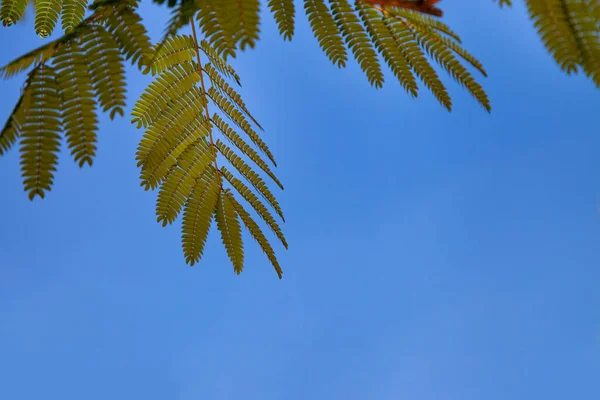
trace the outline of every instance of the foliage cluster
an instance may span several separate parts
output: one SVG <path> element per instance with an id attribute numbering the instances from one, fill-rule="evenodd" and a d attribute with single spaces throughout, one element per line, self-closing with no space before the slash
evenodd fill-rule
<path id="1" fill-rule="evenodd" d="M 64 138 L 76 163 L 92 165 L 96 150 L 99 111 L 108 113 L 111 119 L 125 112 L 125 62 L 130 62 L 142 72 L 156 77 L 133 107 L 132 122 L 145 131 L 136 153 L 142 186 L 147 190 L 158 189 L 157 220 L 165 226 L 183 214 L 182 243 L 186 262 L 192 265 L 200 260 L 211 223 L 215 221 L 236 274 L 241 272 L 244 264 L 243 225 L 264 251 L 280 278 L 283 274 L 273 248 L 256 220 L 260 219 L 287 249 L 287 243 L 273 212 L 283 221 L 282 209 L 265 181 L 269 180 L 284 189 L 269 165 L 275 165 L 274 157 L 258 133 L 262 129 L 235 89 L 241 80 L 227 61 L 247 48 L 253 48 L 260 37 L 260 0 L 153 0 L 172 10 L 163 40 L 152 45 L 137 10 L 138 0 L 95 0 L 86 10 L 88 0 L 37 0 L 33 2 L 36 32 L 42 39 L 51 34 L 60 19 L 64 35 L 16 59 L 0 69 L 3 79 L 28 71 L 18 102 L 0 133 L 0 157 L 18 141 L 24 185 L 30 199 L 45 196 L 53 184 L 61 142 Z M 488 97 L 467 67 L 487 75 L 481 63 L 463 48 L 458 34 L 438 19 L 406 8 L 385 6 L 385 2 L 337 0 L 304 0 L 304 9 L 316 40 L 333 64 L 343 68 L 353 56 L 374 88 L 384 84 L 383 65 L 387 66 L 409 96 L 417 97 L 422 83 L 446 109 L 452 110 L 452 100 L 434 65 L 438 65 L 469 92 L 488 111 L 492 110 Z M 600 88 L 600 4 L 594 0 L 526 0 L 530 14 L 550 53 L 568 74 L 582 70 Z M 269 0 L 267 4 L 285 41 L 293 38 L 296 6 L 293 0 Z M 30 0 L 1 0 L 0 18 L 6 27 L 21 19 Z M 181 29 L 190 23 L 193 35 L 180 34 Z M 510 0 L 499 0 L 501 5 L 510 5 Z"/>

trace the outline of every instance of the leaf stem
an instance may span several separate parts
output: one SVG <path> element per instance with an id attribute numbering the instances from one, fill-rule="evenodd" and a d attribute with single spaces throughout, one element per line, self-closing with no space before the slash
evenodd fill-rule
<path id="1" fill-rule="evenodd" d="M 214 158 L 215 173 L 216 173 L 219 186 L 222 190 L 222 181 L 220 171 L 217 162 L 217 154 L 216 147 L 214 144 L 212 133 L 212 124 L 208 108 L 208 97 L 205 86 L 204 79 L 204 71 L 202 67 L 200 55 L 199 44 L 197 38 L 196 30 L 193 18 L 191 15 L 190 19 L 190 23 L 192 27 L 193 39 L 194 39 L 196 54 L 197 58 L 198 70 L 200 77 L 201 86 L 202 92 L 205 97 L 207 101 L 205 108 L 206 118 L 209 124 L 208 130 L 210 143 Z"/>

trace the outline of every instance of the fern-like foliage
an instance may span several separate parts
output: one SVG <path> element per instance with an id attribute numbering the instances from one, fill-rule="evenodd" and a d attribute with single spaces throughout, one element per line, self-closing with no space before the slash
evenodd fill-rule
<path id="1" fill-rule="evenodd" d="M 84 0 L 39 0 L 36 4 L 36 29 L 41 36 L 49 35 L 62 15 L 64 36 L 22 56 L 0 69 L 0 77 L 8 78 L 29 70 L 20 98 L 0 134 L 0 156 L 20 140 L 21 160 L 25 188 L 30 198 L 43 197 L 52 187 L 60 143 L 64 138 L 78 166 L 92 165 L 96 152 L 98 111 L 123 115 L 125 104 L 124 64 L 127 60 L 155 79 L 135 104 L 132 122 L 145 129 L 136 154 L 142 186 L 147 190 L 158 189 L 156 211 L 158 222 L 169 225 L 183 213 L 182 242 L 186 262 L 193 265 L 200 260 L 211 224 L 214 220 L 236 274 L 244 267 L 243 225 L 259 245 L 281 278 L 282 271 L 272 247 L 255 218 L 260 219 L 287 249 L 287 242 L 275 216 L 284 221 L 282 209 L 266 181 L 270 180 L 283 189 L 271 166 L 276 166 L 274 156 L 260 136 L 261 127 L 235 89 L 241 79 L 226 60 L 246 48 L 253 48 L 259 37 L 260 1 L 167 0 L 173 12 L 163 40 L 152 47 L 136 9 L 137 0 L 96 0 L 90 7 L 92 15 L 84 19 Z M 406 92 L 417 97 L 419 79 L 447 109 L 451 108 L 450 96 L 430 62 L 434 60 L 489 110 L 489 99 L 460 61 L 466 62 L 485 75 L 482 65 L 461 47 L 460 38 L 441 21 L 406 9 L 390 7 L 382 9 L 359 0 L 305 0 L 304 7 L 314 34 L 325 53 L 336 66 L 344 67 L 351 53 L 373 86 L 380 87 L 384 84 L 383 63 L 387 64 Z M 270 0 L 268 5 L 284 38 L 291 41 L 294 31 L 295 8 L 292 0 Z M 1 15 L 7 25 L 22 15 L 19 0 L 2 0 Z M 178 35 L 177 30 L 191 21 L 193 35 Z M 196 37 L 196 23 L 205 37 L 200 42 Z"/>
<path id="2" fill-rule="evenodd" d="M 28 99 L 24 104 L 27 108 L 22 112 L 27 116 L 35 113 L 36 118 L 25 118 L 20 125 L 19 129 L 21 138 L 21 168 L 24 180 L 25 189 L 28 193 L 30 199 L 37 195 L 44 198 L 44 191 L 49 190 L 53 182 L 53 173 L 56 168 L 60 143 L 60 134 L 61 100 L 58 94 L 56 80 L 57 76 L 53 68 L 48 66 L 41 66 L 30 73 L 28 81 L 29 87 L 25 95 Z"/>
<path id="3" fill-rule="evenodd" d="M 82 22 L 85 16 L 88 0 L 37 0 L 33 3 L 35 14 L 35 18 L 34 25 L 36 32 L 40 37 L 44 38 L 50 35 L 53 31 L 60 17 L 63 30 L 67 33 L 71 32 L 74 28 Z M 21 19 L 31 0 L 2 0 L 0 6 L 0 18 L 4 26 L 9 26 L 13 25 Z"/>
<path id="4" fill-rule="evenodd" d="M 486 110 L 491 110 L 490 102 L 481 85 L 475 81 L 467 66 L 473 67 L 485 76 L 485 72 L 480 62 L 463 48 L 459 36 L 440 20 L 415 10 L 394 6 L 397 2 L 380 2 L 368 0 L 304 0 L 304 9 L 314 35 L 323 51 L 333 64 L 341 68 L 346 67 L 350 53 L 361 67 L 370 83 L 377 88 L 382 87 L 384 82 L 383 63 L 387 64 L 399 82 L 415 98 L 419 89 L 417 80 L 421 81 L 448 111 L 452 108 L 451 99 L 443 83 L 432 65 L 432 61 L 436 63 L 461 85 L 467 89 Z M 173 8 L 173 16 L 167 27 L 165 37 L 173 35 L 194 15 L 208 44 L 216 55 L 225 60 L 229 57 L 235 57 L 238 51 L 247 47 L 252 48 L 259 37 L 259 24 L 260 2 L 253 0 L 246 1 L 202 0 L 173 0 L 169 3 Z M 270 0 L 267 4 L 274 16 L 281 34 L 287 41 L 292 39 L 296 14 L 293 0 Z M 385 8 L 376 5 L 386 3 Z M 154 0 L 162 4 L 165 0 Z"/>
<path id="5" fill-rule="evenodd" d="M 277 23 L 280 34 L 287 40 L 291 41 L 295 31 L 295 7 L 293 1 L 283 0 L 269 0 L 268 5 Z"/>
<path id="6" fill-rule="evenodd" d="M 240 79 L 231 67 L 207 41 L 198 42 L 194 26 L 193 35 L 177 35 L 168 37 L 147 54 L 147 59 L 152 61 L 145 71 L 157 76 L 136 103 L 132 111 L 133 123 L 146 129 L 138 148 L 137 157 L 142 184 L 147 190 L 158 188 L 156 210 L 157 220 L 165 226 L 173 222 L 183 213 L 182 244 L 186 262 L 192 266 L 200 260 L 211 224 L 214 219 L 235 272 L 239 274 L 244 267 L 244 249 L 241 229 L 243 225 L 267 255 L 281 279 L 282 271 L 271 246 L 261 229 L 245 207 L 250 206 L 287 248 L 287 243 L 277 222 L 268 209 L 270 207 L 283 219 L 281 208 L 264 180 L 251 163 L 282 188 L 260 151 L 274 163 L 272 154 L 253 126 L 260 128 L 239 95 L 230 83 L 238 83 Z M 246 205 L 236 199 L 236 193 Z M 225 41 L 217 46 L 228 46 Z"/>
<path id="7" fill-rule="evenodd" d="M 59 48 L 53 60 L 54 68 L 56 72 L 56 79 L 58 95 L 61 101 L 60 114 L 66 139 L 75 161 L 79 163 L 80 168 L 86 163 L 91 166 L 95 155 L 96 145 L 97 118 L 96 113 L 96 100 L 90 71 L 87 67 L 86 56 L 88 52 L 75 41 L 71 41 Z"/>
<path id="8" fill-rule="evenodd" d="M 380 55 L 404 88 L 415 97 L 419 88 L 415 80 L 410 78 L 405 62 L 409 62 L 408 71 L 430 89 L 444 107 L 451 109 L 451 102 L 444 86 L 432 71 L 430 60 L 435 61 L 474 96 L 486 109 L 490 109 L 489 99 L 462 63 L 470 64 L 482 72 L 481 64 L 462 48 L 458 36 L 437 19 L 403 8 L 392 6 L 403 2 L 388 1 L 356 0 L 351 5 L 349 0 L 304 0 L 304 7 L 314 34 L 323 50 L 332 62 L 341 68 L 347 65 L 349 51 L 355 57 L 372 85 L 380 88 L 383 84 Z M 570 74 L 582 71 L 600 87 L 600 4 L 595 0 L 524 0 L 534 23 L 549 51 L 563 70 Z M 195 16 L 207 41 L 221 58 L 235 57 L 238 51 L 254 47 L 259 38 L 261 2 L 257 0 L 152 0 L 159 4 L 164 4 L 173 9 L 173 16 L 166 30 L 166 37 L 174 35 Z M 69 34 L 83 19 L 87 0 L 36 0 L 35 5 L 35 25 L 37 33 L 43 37 L 50 34 L 61 16 L 63 30 Z M 277 23 L 281 35 L 288 41 L 293 38 L 296 13 L 293 0 L 270 0 L 266 3 Z M 29 0 L 1 0 L 0 17 L 5 25 L 12 25 L 21 18 Z M 92 7 L 108 3 L 134 5 L 138 0 L 95 0 Z M 376 21 L 365 20 L 375 15 L 369 9 L 376 9 L 382 16 L 379 22 L 387 22 L 383 30 Z M 408 47 L 391 50 L 388 45 L 406 43 Z M 511 6 L 512 0 L 494 0 L 501 6 Z M 412 55 L 417 48 L 406 39 L 410 36 L 420 50 Z M 390 17 L 399 20 L 403 25 L 391 22 Z M 133 54 L 134 58 L 141 62 L 141 54 Z M 386 4 L 385 10 L 376 4 Z M 408 8 L 418 9 L 406 2 Z M 390 28 L 400 32 L 389 33 Z M 404 54 L 404 62 L 398 54 Z"/>
<path id="9" fill-rule="evenodd" d="M 582 72 L 593 81 L 596 86 L 600 88 L 600 3 L 596 0 L 525 0 L 530 17 L 547 49 L 561 69 L 568 74 L 574 74 Z M 500 6 L 511 5 L 511 0 L 499 0 Z"/>
<path id="10" fill-rule="evenodd" d="M 109 112 L 112 119 L 117 113 L 122 115 L 125 104 L 125 84 L 124 63 L 128 58 L 132 63 L 138 62 L 142 54 L 150 50 L 150 42 L 136 12 L 130 5 L 119 2 L 107 2 L 96 7 L 93 14 L 73 28 L 70 33 L 17 59 L 0 69 L 0 76 L 6 78 L 30 69 L 19 100 L 0 134 L 0 155 L 4 154 L 19 140 L 20 145 L 22 172 L 25 189 L 31 200 L 38 196 L 42 198 L 51 190 L 57 163 L 60 144 L 63 136 L 78 166 L 92 165 L 95 156 L 98 124 L 97 117 L 98 110 Z"/>
<path id="11" fill-rule="evenodd" d="M 369 34 L 370 38 L 397 79 L 407 92 L 414 96 L 418 94 L 417 77 L 429 89 L 443 106 L 449 110 L 453 107 L 451 99 L 439 76 L 431 64 L 430 59 L 434 60 L 460 84 L 466 88 L 486 110 L 490 111 L 491 107 L 489 100 L 481 85 L 477 83 L 461 61 L 465 61 L 486 76 L 485 71 L 480 63 L 461 46 L 460 38 L 447 25 L 436 19 L 411 10 L 389 7 L 383 9 L 369 5 L 357 0 L 355 7 Z"/>
<path id="12" fill-rule="evenodd" d="M 364 19 L 364 13 L 374 15 L 367 10 L 373 8 L 386 16 L 401 20 L 420 49 L 420 54 L 411 55 L 411 59 L 418 63 L 409 68 L 447 109 L 452 107 L 444 88 L 432 74 L 430 67 L 420 62 L 424 53 L 436 62 L 473 95 L 487 110 L 491 106 L 481 87 L 460 63 L 464 61 L 481 71 L 481 65 L 461 47 L 459 37 L 439 20 L 415 11 L 418 7 L 409 2 L 405 2 L 407 8 L 393 7 L 401 1 L 353 0 L 354 6 L 349 5 L 350 0 L 304 0 L 304 8 L 309 20 L 311 28 L 321 47 L 331 61 L 340 68 L 348 64 L 348 49 L 360 65 L 372 85 L 382 87 L 383 76 L 371 49 L 375 47 L 405 89 L 415 97 L 416 86 L 406 73 L 406 67 L 398 56 L 398 52 L 384 47 L 399 37 L 406 40 L 403 33 L 393 39 L 389 32 Z M 600 3 L 596 0 L 524 0 L 532 20 L 547 48 L 561 68 L 569 74 L 582 71 L 600 87 Z M 234 56 L 239 49 L 253 46 L 259 35 L 258 26 L 249 29 L 258 19 L 260 7 L 259 1 L 169 0 L 170 6 L 178 8 L 168 31 L 173 34 L 187 22 L 189 16 L 197 13 L 200 23 L 208 41 L 222 57 Z M 267 5 L 275 17 L 281 35 L 287 40 L 291 40 L 294 34 L 295 14 L 294 0 L 270 0 Z M 495 0 L 501 6 L 512 6 L 512 0 Z M 390 23 L 385 26 L 400 30 L 404 29 L 398 24 Z M 431 31 L 442 37 L 432 39 Z M 402 53 L 406 53 L 408 48 L 401 48 Z M 250 15 L 251 24 L 245 23 Z M 165 0 L 153 0 L 162 4 Z M 441 43 L 434 46 L 432 40 Z M 384 9 L 377 5 L 386 5 Z M 414 68 L 426 68 L 418 71 Z"/>
<path id="13" fill-rule="evenodd" d="M 51 34 L 57 22 L 62 9 L 62 0 L 35 0 L 35 28 L 36 32 L 40 37 L 45 38 Z"/>
<path id="14" fill-rule="evenodd" d="M 71 32 L 84 18 L 88 2 L 88 0 L 63 0 L 63 6 L 61 15 L 62 29 L 67 33 Z"/>
<path id="15" fill-rule="evenodd" d="M 342 34 L 324 0 L 305 0 L 305 10 L 307 15 L 313 32 L 318 41 L 320 46 L 330 60 L 339 67 L 345 67 L 347 62 L 347 51 L 344 45 Z"/>
<path id="16" fill-rule="evenodd" d="M 349 2 L 346 0 L 340 0 L 332 3 L 332 13 L 337 25 L 340 29 L 346 42 L 368 78 L 370 83 L 377 87 L 382 87 L 384 79 L 381 70 L 377 54 L 369 37 Z"/>
<path id="17" fill-rule="evenodd" d="M 139 0 L 94 0 L 86 12 L 87 0 L 35 0 L 35 31 L 44 38 L 52 33 L 60 19 L 65 35 L 24 55 L 0 69 L 0 77 L 6 79 L 27 71 L 27 76 L 18 101 L 0 133 L 0 156 L 19 143 L 24 186 L 29 198 L 42 197 L 52 188 L 61 143 L 64 139 L 77 165 L 92 165 L 95 156 L 99 111 L 108 113 L 111 119 L 124 112 L 126 98 L 124 65 L 127 60 L 155 78 L 134 106 L 131 121 L 146 130 L 136 153 L 142 186 L 147 190 L 158 189 L 156 219 L 166 227 L 182 215 L 182 247 L 187 264 L 199 263 L 213 220 L 236 273 L 244 268 L 243 226 L 258 243 L 281 279 L 282 271 L 271 244 L 256 220 L 261 220 L 287 249 L 287 243 L 277 219 L 284 221 L 283 212 L 267 181 L 284 188 L 273 172 L 275 158 L 259 134 L 262 129 L 236 90 L 241 80 L 227 60 L 247 48 L 253 48 L 260 37 L 260 0 L 152 0 L 173 10 L 162 41 L 152 47 L 136 8 Z M 489 112 L 490 100 L 467 66 L 487 76 L 482 64 L 464 49 L 458 35 L 433 14 L 440 17 L 441 12 L 420 13 L 406 2 L 361 0 L 304 0 L 304 9 L 314 36 L 332 64 L 344 68 L 352 55 L 373 87 L 383 87 L 385 63 L 402 87 L 415 98 L 422 83 L 446 109 L 452 109 L 452 100 L 434 65 L 438 65 L 469 92 Z M 532 18 L 550 53 L 567 73 L 582 71 L 600 87 L 600 3 L 596 0 L 525 0 Z M 296 14 L 293 0 L 265 0 L 285 41 L 293 39 Z M 6 27 L 21 19 L 29 0 L 0 0 L 0 18 Z M 191 22 L 193 35 L 179 35 L 179 30 Z M 511 4 L 511 0 L 497 0 L 501 6 Z M 196 25 L 204 37 L 198 42 Z"/>

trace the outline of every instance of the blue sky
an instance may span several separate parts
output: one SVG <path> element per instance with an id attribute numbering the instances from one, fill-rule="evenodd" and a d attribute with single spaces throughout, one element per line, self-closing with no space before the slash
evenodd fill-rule
<path id="1" fill-rule="evenodd" d="M 216 231 L 212 231 L 202 263 L 192 269 L 185 265 L 180 246 L 180 222 L 162 229 L 154 217 L 155 194 L 140 188 L 134 156 L 141 133 L 124 118 L 112 122 L 102 117 L 98 155 L 92 168 L 79 169 L 63 151 L 54 187 L 45 200 L 29 202 L 22 189 L 17 150 L 0 159 L 0 206 L 3 212 L 0 234 L 0 399 L 208 399 L 408 399 L 413 400 L 600 399 L 600 179 L 599 92 L 587 78 L 564 76 L 543 48 L 522 6 L 501 10 L 490 0 L 463 7 L 452 1 L 442 2 L 447 22 L 462 36 L 465 46 L 485 64 L 490 77 L 481 80 L 492 100 L 491 116 L 445 74 L 456 108 L 446 113 L 424 89 L 417 101 L 408 97 L 388 72 L 384 90 L 372 89 L 354 61 L 343 71 L 331 65 L 319 48 L 299 7 L 296 35 L 291 43 L 281 40 L 271 16 L 264 14 L 259 47 L 233 61 L 244 83 L 242 96 L 266 129 L 264 136 L 278 160 L 277 174 L 287 189 L 278 196 L 288 220 L 284 227 L 291 249 L 277 248 L 285 278 L 280 282 L 258 247 L 247 238 L 245 271 L 238 277 L 233 272 Z M 24 25 L 0 29 L 1 65 L 39 44 L 30 18 Z M 22 77 L 0 83 L 0 116 L 3 121 L 16 101 Z M 166 16 L 163 8 L 144 4 L 143 14 L 156 40 Z M 130 69 L 128 90 L 130 107 L 149 81 Z"/>

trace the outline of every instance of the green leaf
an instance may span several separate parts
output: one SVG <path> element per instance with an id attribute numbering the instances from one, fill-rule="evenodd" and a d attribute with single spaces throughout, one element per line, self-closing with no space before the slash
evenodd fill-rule
<path id="1" fill-rule="evenodd" d="M 191 195 L 186 204 L 183 215 L 182 234 L 182 244 L 186 262 L 192 266 L 196 263 L 200 261 L 202 255 L 217 203 L 219 195 L 219 185 L 216 175 L 212 169 L 208 169 L 206 174 L 197 180 Z"/>
<path id="2" fill-rule="evenodd" d="M 243 269 L 244 258 L 242 237 L 240 224 L 238 220 L 236 211 L 228 195 L 229 190 L 221 191 L 217 205 L 216 214 L 217 227 L 221 233 L 222 240 L 228 255 L 234 267 L 235 272 L 239 275 Z"/>

